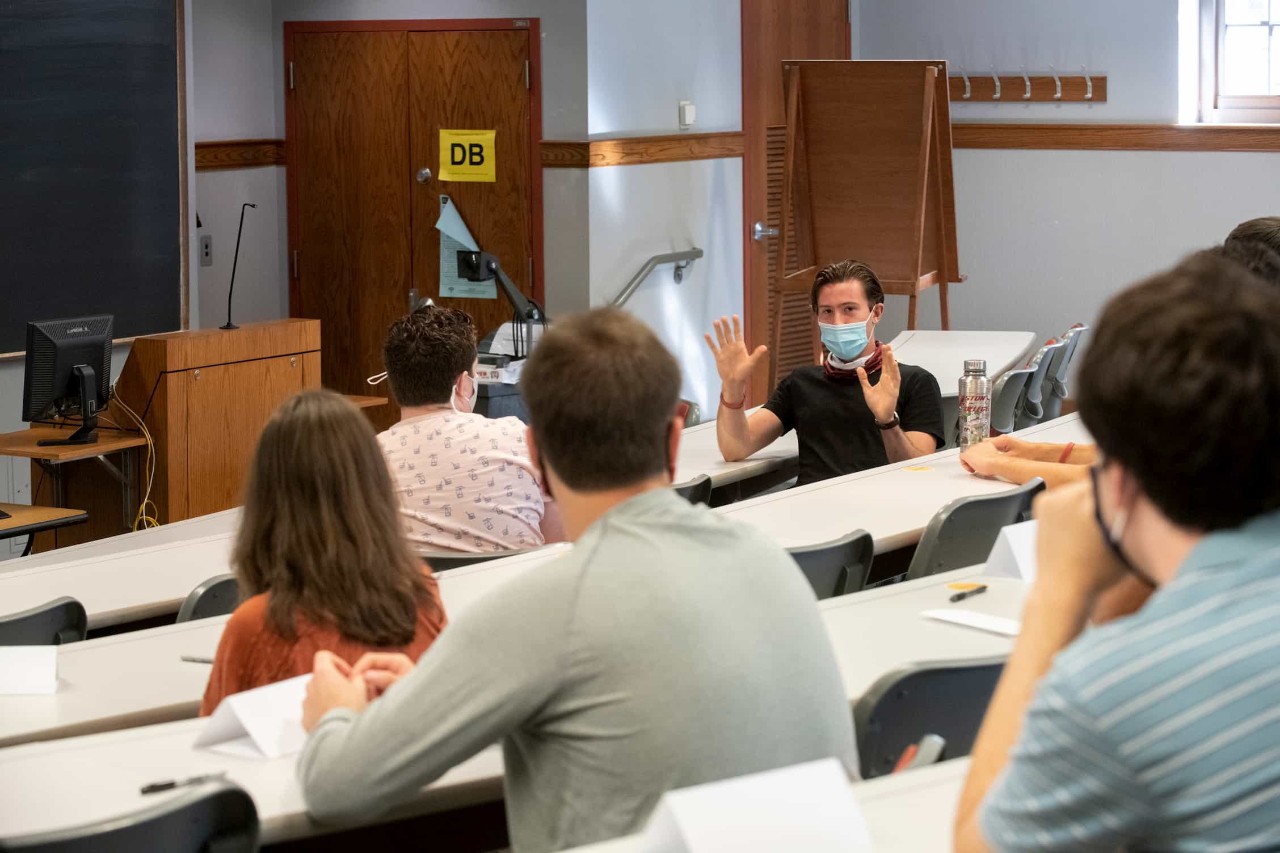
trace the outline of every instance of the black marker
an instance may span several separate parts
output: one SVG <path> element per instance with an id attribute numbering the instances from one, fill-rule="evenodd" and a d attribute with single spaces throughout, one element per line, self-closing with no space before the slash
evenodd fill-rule
<path id="1" fill-rule="evenodd" d="M 970 597 L 986 592 L 988 588 L 986 585 L 980 585 L 975 588 L 956 593 L 950 596 L 950 602 L 954 603 L 962 601 Z"/>
<path id="2" fill-rule="evenodd" d="M 225 771 L 217 773 L 191 777 L 185 780 L 169 780 L 153 783 L 144 786 L 139 790 L 142 795 L 172 790 L 179 787 L 195 785 L 210 781 L 214 781 L 224 779 L 226 775 Z"/>

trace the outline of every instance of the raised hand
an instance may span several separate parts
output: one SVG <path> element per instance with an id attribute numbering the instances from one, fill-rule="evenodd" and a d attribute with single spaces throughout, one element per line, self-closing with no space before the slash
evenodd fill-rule
<path id="1" fill-rule="evenodd" d="M 899 367 L 890 345 L 884 344 L 881 351 L 882 365 L 880 381 L 874 387 L 870 384 L 865 369 L 858 367 L 856 372 L 863 390 L 865 400 L 876 421 L 883 424 L 891 421 L 897 408 L 901 379 Z"/>
<path id="2" fill-rule="evenodd" d="M 724 397 L 731 402 L 745 397 L 747 384 L 756 365 L 766 355 L 768 348 L 762 344 L 749 354 L 743 336 L 739 317 L 733 314 L 731 322 L 729 317 L 722 317 L 714 322 L 716 341 L 707 333 L 704 337 L 715 358 Z"/>

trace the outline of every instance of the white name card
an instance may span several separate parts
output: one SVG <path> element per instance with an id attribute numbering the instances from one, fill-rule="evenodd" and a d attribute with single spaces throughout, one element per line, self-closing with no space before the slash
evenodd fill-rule
<path id="1" fill-rule="evenodd" d="M 0 647 L 0 695 L 19 695 L 52 694 L 57 692 L 58 679 L 57 670 L 57 646 L 16 646 Z"/>
<path id="2" fill-rule="evenodd" d="M 1023 580 L 1029 584 L 1034 582 L 1037 571 L 1036 545 L 1038 522 L 1034 520 L 1002 527 L 983 571 L 984 576 L 1005 577 Z"/>
<path id="3" fill-rule="evenodd" d="M 831 758 L 669 792 L 663 796 L 643 835 L 638 849 L 644 853 L 763 853 L 767 851 L 792 850 L 814 853 L 872 851 L 870 833 L 854 796 L 848 776 L 838 760 Z"/>
<path id="4" fill-rule="evenodd" d="M 193 745 L 220 753 L 244 757 L 271 759 L 301 751 L 306 739 L 302 724 L 302 705 L 311 675 L 308 674 L 228 696 L 218 706 Z"/>
<path id="5" fill-rule="evenodd" d="M 935 609 L 921 612 L 925 617 L 981 630 L 1009 637 L 1016 637 L 1020 631 L 1020 621 L 964 609 Z"/>

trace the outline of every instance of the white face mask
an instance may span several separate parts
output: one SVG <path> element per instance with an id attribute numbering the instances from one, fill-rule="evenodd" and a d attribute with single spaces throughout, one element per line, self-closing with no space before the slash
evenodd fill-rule
<path id="1" fill-rule="evenodd" d="M 458 387 L 456 383 L 451 390 L 450 404 L 454 411 L 460 413 L 467 413 L 474 412 L 475 404 L 478 394 L 478 384 L 474 376 L 470 374 L 465 374 L 471 379 L 472 389 L 470 394 L 466 401 L 466 406 L 465 410 L 460 408 L 457 403 L 458 397 Z"/>

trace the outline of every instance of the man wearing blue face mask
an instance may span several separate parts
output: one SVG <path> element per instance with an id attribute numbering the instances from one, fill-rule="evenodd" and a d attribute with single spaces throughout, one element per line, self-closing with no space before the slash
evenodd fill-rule
<path id="1" fill-rule="evenodd" d="M 799 439 L 799 485 L 934 453 L 943 443 L 944 430 L 940 392 L 936 379 L 923 368 L 898 364 L 889 346 L 876 341 L 875 328 L 884 313 L 884 294 L 876 274 L 865 264 L 849 260 L 830 265 L 817 274 L 811 292 L 811 306 L 817 318 L 825 351 L 821 364 L 797 369 L 781 381 L 766 404 L 748 417 L 743 410 L 750 373 L 768 351 L 763 345 L 748 354 L 737 317 L 721 319 L 715 323 L 716 340 L 704 336 L 714 355 L 722 386 L 716 433 L 720 449 L 727 462 L 746 458 L 794 428 Z"/>

